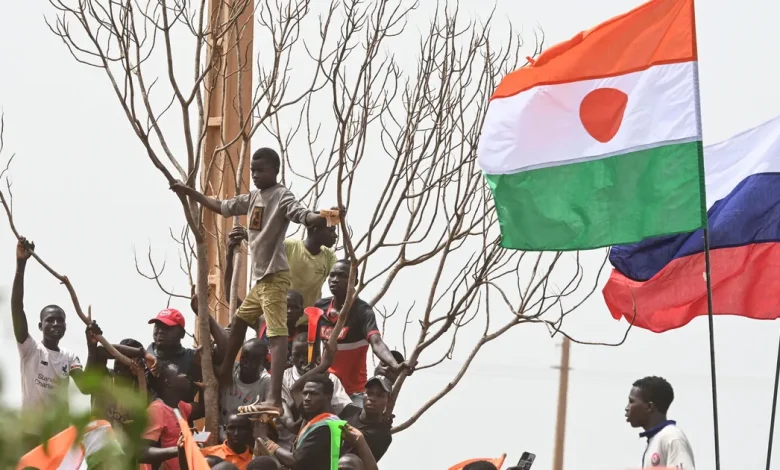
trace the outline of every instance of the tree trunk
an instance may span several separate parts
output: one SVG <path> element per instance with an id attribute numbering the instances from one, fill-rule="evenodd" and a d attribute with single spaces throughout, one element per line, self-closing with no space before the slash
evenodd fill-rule
<path id="1" fill-rule="evenodd" d="M 209 445 L 217 444 L 219 433 L 218 383 L 214 370 L 209 324 L 209 318 L 210 312 L 208 302 L 208 279 L 209 269 L 207 261 L 207 247 L 204 239 L 195 243 L 198 261 L 196 284 L 196 291 L 198 298 L 198 335 L 201 347 L 201 361 L 203 381 L 205 386 L 202 398 L 204 404 L 205 412 L 205 430 L 211 433 L 209 440 Z"/>

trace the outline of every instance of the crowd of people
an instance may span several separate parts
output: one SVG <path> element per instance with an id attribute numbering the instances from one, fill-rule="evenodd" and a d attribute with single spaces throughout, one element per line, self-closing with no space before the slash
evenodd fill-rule
<path id="1" fill-rule="evenodd" d="M 225 292 L 230 292 L 233 253 L 246 240 L 251 260 L 252 285 L 230 324 L 224 328 L 210 315 L 214 371 L 219 383 L 219 443 L 199 449 L 213 469 L 374 470 L 392 443 L 389 401 L 398 374 L 414 370 L 399 351 L 391 351 L 382 338 L 372 306 L 356 297 L 337 340 L 338 349 L 326 374 L 306 374 L 317 365 L 346 302 L 351 263 L 336 258 L 337 231 L 322 214 L 305 208 L 277 179 L 281 163 L 276 151 L 262 147 L 251 158 L 251 176 L 256 189 L 224 202 L 204 195 L 178 181 L 170 186 L 174 192 L 194 199 L 206 209 L 227 217 L 247 216 L 247 227 L 234 229 L 227 239 Z M 92 414 L 98 430 L 110 429 L 118 437 L 139 418 L 137 410 L 84 378 L 96 374 L 112 388 L 140 391 L 138 376 L 146 377 L 148 401 L 142 409 L 146 421 L 140 444 L 131 457 L 141 469 L 188 470 L 180 416 L 191 427 L 203 416 L 201 349 L 183 346 L 187 319 L 181 311 L 168 307 L 147 321 L 154 327 L 151 341 L 146 348 L 139 339 L 124 338 L 112 347 L 133 361 L 130 366 L 117 360 L 109 370 L 110 352 L 96 341 L 103 333 L 95 321 L 86 329 L 87 359 L 83 367 L 77 355 L 58 345 L 66 332 L 66 313 L 61 307 L 52 304 L 41 309 L 38 326 L 43 340 L 31 337 L 24 308 L 24 281 L 26 265 L 34 250 L 34 243 L 22 238 L 16 248 L 17 267 L 11 294 L 11 313 L 21 361 L 22 381 L 22 408 L 37 411 L 52 405 L 70 377 L 82 393 L 92 395 Z M 664 416 L 673 396 L 655 378 L 636 383 L 626 417 L 634 424 L 647 428 L 649 441 L 657 435 L 669 442 L 683 442 Z M 88 468 L 110 470 L 112 457 L 126 452 L 117 437 L 85 451 Z M 30 450 L 21 468 L 44 468 L 38 447 L 43 437 L 28 429 L 25 444 Z M 286 238 L 290 221 L 306 226 L 304 239 Z M 370 378 L 366 367 L 369 347 L 380 362 Z M 493 464 L 486 461 L 469 463 L 461 469 L 477 470 Z M 198 300 L 193 291 L 191 306 L 196 319 Z M 309 332 L 309 323 L 316 327 L 313 344 Z M 326 280 L 331 296 L 321 297 Z M 657 445 L 652 458 L 669 445 Z"/>
<path id="2" fill-rule="evenodd" d="M 399 351 L 391 351 L 382 339 L 373 308 L 359 297 L 352 303 L 347 320 L 337 340 L 338 348 L 328 373 L 312 375 L 296 387 L 297 381 L 320 361 L 320 343 L 328 341 L 345 303 L 351 263 L 336 258 L 337 231 L 321 213 L 307 209 L 277 180 L 281 161 L 274 150 L 262 147 L 251 156 L 251 176 L 256 189 L 229 200 L 219 201 L 176 181 L 170 188 L 177 193 L 191 197 L 206 209 L 227 217 L 247 216 L 247 227 L 233 230 L 228 239 L 225 293 L 230 291 L 233 254 L 244 240 L 248 244 L 253 284 L 227 328 L 210 317 L 214 370 L 219 382 L 219 445 L 201 448 L 213 468 L 332 470 L 333 437 L 339 435 L 337 467 L 346 469 L 374 469 L 391 444 L 391 417 L 386 411 L 394 381 L 402 370 L 410 368 Z M 182 345 L 188 320 L 181 311 L 167 307 L 148 321 L 153 327 L 152 342 L 146 347 L 136 338 L 123 339 L 112 346 L 134 362 L 135 368 L 115 361 L 111 371 L 106 366 L 112 355 L 95 340 L 103 333 L 95 321 L 86 330 L 88 357 L 83 367 L 76 354 L 58 346 L 66 330 L 66 312 L 59 306 L 49 305 L 40 312 L 41 342 L 30 336 L 23 303 L 25 269 L 35 245 L 23 238 L 17 245 L 17 266 L 11 297 L 13 325 L 21 359 L 23 409 L 41 409 L 49 405 L 70 376 L 83 394 L 91 394 L 94 418 L 107 421 L 116 434 L 134 420 L 133 412 L 125 404 L 85 384 L 86 372 L 102 374 L 112 385 L 138 389 L 137 372 L 142 368 L 148 383 L 147 423 L 137 461 L 141 468 L 186 469 L 186 459 L 181 458 L 181 430 L 175 411 L 192 425 L 203 416 L 201 350 Z M 290 221 L 306 226 L 304 239 L 286 238 Z M 367 356 L 369 347 L 380 361 L 372 377 L 368 377 Z M 315 347 L 310 355 L 309 322 L 316 322 Z M 41 436 L 29 433 L 29 447 L 40 445 Z M 319 316 L 304 315 L 305 308 L 319 308 Z M 190 306 L 197 315 L 198 298 L 194 295 Z M 331 296 L 321 296 L 326 280 Z M 251 412 L 239 410 L 252 404 Z"/>

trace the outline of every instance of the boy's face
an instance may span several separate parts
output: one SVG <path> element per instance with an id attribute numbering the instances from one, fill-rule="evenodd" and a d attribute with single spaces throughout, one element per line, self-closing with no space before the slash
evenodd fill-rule
<path id="1" fill-rule="evenodd" d="M 251 173 L 253 182 L 258 189 L 266 189 L 272 187 L 277 183 L 276 178 L 279 170 L 273 166 L 266 160 L 260 159 L 262 160 L 252 160 L 251 165 Z"/>
<path id="2" fill-rule="evenodd" d="M 297 369 L 299 373 L 302 373 L 308 361 L 308 344 L 303 341 L 294 341 L 292 345 L 291 355 L 291 359 L 293 364 Z"/>
<path id="3" fill-rule="evenodd" d="M 302 317 L 303 313 L 303 307 L 300 298 L 296 298 L 295 296 L 288 295 L 287 300 L 287 321 L 288 325 L 295 325 L 300 318 Z M 290 334 L 294 334 L 291 331 Z"/>

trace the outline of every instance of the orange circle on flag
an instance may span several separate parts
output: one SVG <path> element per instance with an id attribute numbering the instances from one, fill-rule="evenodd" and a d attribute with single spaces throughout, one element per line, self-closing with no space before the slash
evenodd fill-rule
<path id="1" fill-rule="evenodd" d="M 617 133 L 622 123 L 628 99 L 626 93 L 614 88 L 598 88 L 588 93 L 581 102 L 579 111 L 581 122 L 588 133 L 596 140 L 603 143 L 609 142 Z"/>

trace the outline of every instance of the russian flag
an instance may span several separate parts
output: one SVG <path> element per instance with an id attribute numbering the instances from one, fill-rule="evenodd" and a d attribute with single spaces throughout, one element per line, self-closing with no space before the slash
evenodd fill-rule
<path id="1" fill-rule="evenodd" d="M 780 319 L 780 116 L 768 122 L 725 141 L 704 148 L 705 181 L 707 202 L 714 314 L 735 315 L 758 319 Z M 650 238 L 635 244 L 612 246 L 609 259 L 614 268 L 603 292 L 607 306 L 615 319 L 625 318 L 630 322 L 636 311 L 634 325 L 657 333 L 684 326 L 694 318 L 708 313 L 705 268 L 703 229 L 694 232 Z"/>

